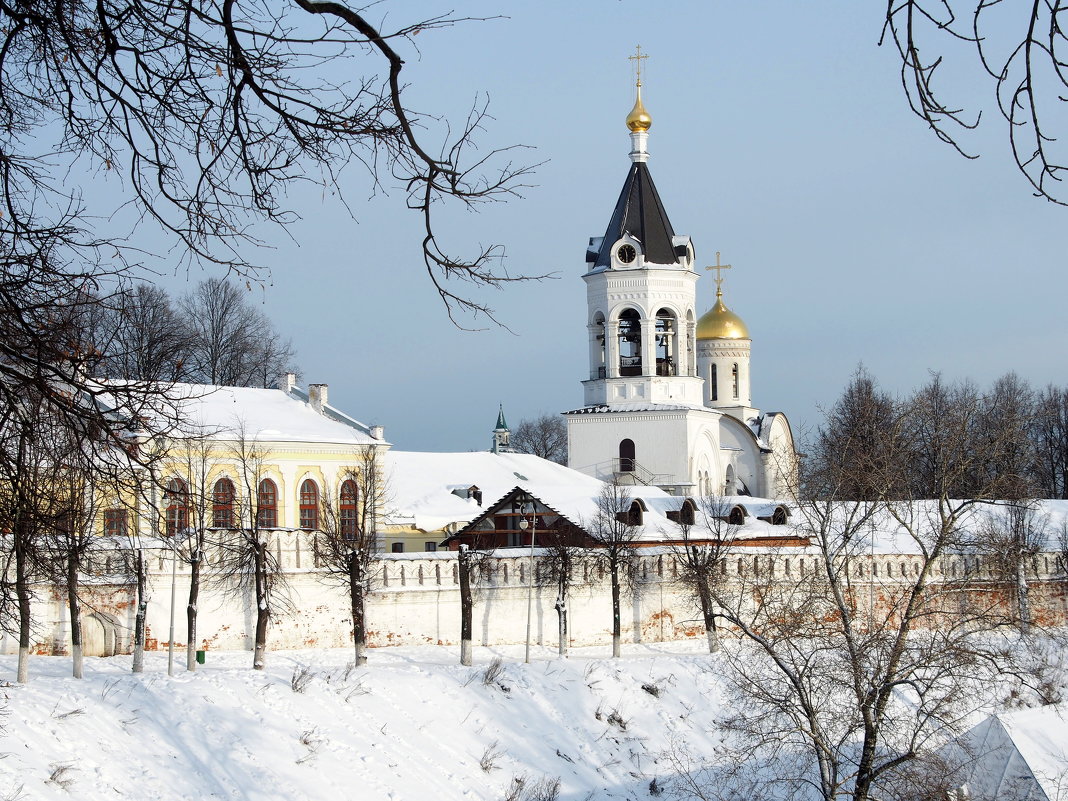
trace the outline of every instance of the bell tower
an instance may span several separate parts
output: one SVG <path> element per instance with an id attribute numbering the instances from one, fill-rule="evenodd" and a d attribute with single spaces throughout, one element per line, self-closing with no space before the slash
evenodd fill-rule
<path id="1" fill-rule="evenodd" d="M 694 248 L 689 237 L 675 234 L 648 169 L 648 138 L 652 120 L 643 103 L 640 67 L 642 56 L 640 48 L 633 58 L 638 64 L 635 104 L 626 119 L 631 145 L 629 156 L 631 165 L 604 236 L 591 238 L 586 252 L 587 320 L 590 377 L 583 382 L 585 405 L 617 406 L 669 402 L 700 405 L 703 401 L 701 381 L 697 374 L 696 340 Z"/>

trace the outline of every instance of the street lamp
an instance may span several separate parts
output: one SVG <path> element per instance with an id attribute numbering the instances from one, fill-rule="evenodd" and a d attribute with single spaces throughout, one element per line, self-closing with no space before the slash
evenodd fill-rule
<path id="1" fill-rule="evenodd" d="M 527 615 L 526 626 L 525 663 L 530 663 L 531 629 L 533 596 L 534 576 L 534 554 L 536 527 L 536 505 L 532 502 L 530 505 L 524 504 L 521 510 L 523 517 L 520 521 L 519 526 L 522 531 L 530 527 L 530 540 L 529 563 Z M 529 512 L 532 520 L 528 523 L 526 517 Z"/>

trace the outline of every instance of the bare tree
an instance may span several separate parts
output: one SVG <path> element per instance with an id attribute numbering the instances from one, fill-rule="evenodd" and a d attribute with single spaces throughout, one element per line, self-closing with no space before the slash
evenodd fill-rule
<path id="1" fill-rule="evenodd" d="M 640 504 L 633 499 L 628 489 L 617 483 L 605 483 L 596 501 L 597 511 L 592 520 L 586 522 L 585 528 L 594 545 L 590 557 L 602 565 L 610 574 L 612 609 L 612 655 L 615 659 L 621 656 L 621 620 L 620 597 L 622 586 L 631 582 L 635 543 L 640 529 Z"/>
<path id="2" fill-rule="evenodd" d="M 1042 497 L 1055 498 L 1068 498 L 1068 390 L 1050 385 L 1037 396 L 1035 414 L 1030 429 L 1036 457 L 1035 476 L 1038 494 Z"/>
<path id="3" fill-rule="evenodd" d="M 738 527 L 730 522 L 730 509 L 722 496 L 702 496 L 699 509 L 690 503 L 685 502 L 676 522 L 682 541 L 671 549 L 680 568 L 678 580 L 692 592 L 698 604 L 710 653 L 717 653 L 720 649 L 713 592 L 714 585 L 725 580 L 726 558 L 732 551 Z M 695 525 L 700 517 L 700 527 Z"/>
<path id="4" fill-rule="evenodd" d="M 83 647 L 81 617 L 81 574 L 88 566 L 98 539 L 96 528 L 100 500 L 104 492 L 118 487 L 113 480 L 106 491 L 103 480 L 108 473 L 103 470 L 94 470 L 93 465 L 86 463 L 86 450 L 70 440 L 66 430 L 53 430 L 53 468 L 49 479 L 52 489 L 52 497 L 58 512 L 53 525 L 45 531 L 46 546 L 51 565 L 51 578 L 66 590 L 71 639 L 72 674 L 74 678 L 83 678 Z"/>
<path id="5" fill-rule="evenodd" d="M 1010 503 L 992 509 L 976 528 L 974 540 L 969 541 L 969 550 L 981 554 L 1000 580 L 1012 586 L 1015 603 L 1016 620 L 1021 634 L 1026 636 L 1031 633 L 1033 621 L 1031 611 L 1028 572 L 1037 569 L 1036 557 L 1046 543 L 1048 519 L 1039 513 L 1036 502 L 1028 499 L 1014 499 Z"/>
<path id="6" fill-rule="evenodd" d="M 883 434 L 894 425 L 895 412 L 892 398 L 880 389 L 876 380 L 860 365 L 830 411 L 813 444 L 813 462 L 822 465 L 823 469 L 805 473 L 809 486 L 804 487 L 805 495 L 818 497 L 832 492 L 838 497 L 864 499 L 876 496 L 882 488 L 880 483 L 887 470 L 889 444 Z"/>
<path id="7" fill-rule="evenodd" d="M 51 6 L 18 0 L 0 5 L 0 55 L 1 183 L 6 189 L 1 241 L 19 240 L 40 253 L 43 238 L 85 264 L 136 257 L 137 251 L 125 238 L 130 229 L 156 228 L 166 234 L 187 262 L 218 265 L 246 276 L 260 272 L 239 249 L 256 241 L 255 221 L 286 225 L 297 217 L 282 201 L 296 183 L 315 180 L 340 195 L 346 167 L 353 163 L 366 169 L 373 189 L 386 189 L 390 178 L 404 188 L 408 207 L 422 216 L 424 265 L 449 310 L 489 311 L 476 301 L 459 296 L 445 286 L 451 277 L 495 287 L 514 279 L 494 269 L 498 247 L 479 248 L 469 259 L 450 256 L 439 247 L 431 211 L 446 199 L 467 206 L 515 195 L 528 168 L 513 165 L 505 151 L 477 152 L 472 136 L 488 122 L 485 104 L 478 105 L 454 128 L 410 107 L 402 74 L 407 53 L 415 51 L 414 39 L 468 20 L 446 16 L 404 22 L 393 28 L 376 25 L 365 7 L 307 0 L 281 5 L 254 0 L 233 0 L 194 8 L 156 0 L 129 5 L 110 2 Z M 82 217 L 81 180 L 64 180 L 72 173 L 124 182 L 115 200 L 116 215 L 105 209 L 92 221 Z"/>
<path id="8" fill-rule="evenodd" d="M 555 585 L 557 594 L 554 606 L 558 616 L 558 654 L 567 657 L 569 641 L 568 611 L 570 599 L 570 591 L 573 584 L 576 571 L 581 569 L 584 563 L 589 557 L 590 551 L 582 545 L 579 532 L 566 525 L 561 518 L 555 526 L 547 531 L 538 533 L 538 543 L 543 552 L 538 562 L 538 583 Z"/>
<path id="9" fill-rule="evenodd" d="M 185 379 L 191 372 L 191 333 L 189 327 L 178 314 L 165 290 L 147 283 L 138 283 L 131 288 L 117 293 L 101 304 L 106 310 L 102 324 L 106 329 L 102 334 L 102 374 L 111 378 L 151 381 L 177 381 Z"/>
<path id="10" fill-rule="evenodd" d="M 330 575 L 343 581 L 349 593 L 356 666 L 365 664 L 367 643 L 366 598 L 378 579 L 376 564 L 379 549 L 378 520 L 390 497 L 381 457 L 378 447 L 370 446 L 358 452 L 355 463 L 340 473 L 337 500 L 330 499 L 326 502 L 322 533 L 316 536 L 314 548 L 317 559 Z"/>
<path id="11" fill-rule="evenodd" d="M 967 110 L 953 100 L 947 100 L 939 85 L 944 59 L 966 48 L 973 50 L 975 73 L 988 81 L 990 97 L 1008 126 L 1009 140 L 1015 162 L 1037 195 L 1064 206 L 1068 201 L 1060 185 L 1068 165 L 1068 155 L 1057 129 L 1068 101 L 1067 37 L 1059 3 L 1033 3 L 1006 11 L 1001 4 L 974 0 L 891 0 L 887 3 L 882 42 L 892 42 L 901 61 L 901 83 L 911 108 L 939 139 L 970 159 L 976 157 L 965 140 L 969 130 L 980 126 L 981 111 Z"/>
<path id="12" fill-rule="evenodd" d="M 262 444 L 247 434 L 243 425 L 239 425 L 231 454 L 238 476 L 237 493 L 234 502 L 235 527 L 223 544 L 224 554 L 220 574 L 236 593 L 250 597 L 255 606 L 254 654 L 253 667 L 258 670 L 264 670 L 268 628 L 273 616 L 286 607 L 284 574 L 270 545 L 271 533 L 277 526 L 277 485 L 267 476 L 266 467 L 269 454 Z"/>
<path id="13" fill-rule="evenodd" d="M 173 520 L 175 555 L 189 565 L 189 586 L 186 607 L 186 667 L 188 671 L 196 671 L 197 631 L 200 593 L 207 564 L 208 547 L 218 543 L 211 538 L 211 531 L 232 532 L 239 524 L 238 517 L 241 507 L 238 503 L 235 484 L 229 476 L 217 474 L 220 462 L 216 444 L 207 436 L 185 436 L 176 448 L 171 465 L 185 486 L 186 511 L 184 525 L 180 519 Z"/>
<path id="14" fill-rule="evenodd" d="M 996 501 L 1012 480 L 987 470 L 985 448 L 999 452 L 1010 445 L 990 439 L 991 429 L 983 425 L 985 400 L 966 387 L 945 387 L 937 382 L 892 405 L 885 424 L 873 430 L 872 455 L 844 459 L 824 442 L 810 449 L 803 485 L 822 494 L 797 499 L 798 531 L 812 541 L 811 549 L 734 553 L 731 580 L 710 587 L 719 614 L 743 639 L 739 649 L 726 649 L 741 696 L 731 725 L 776 764 L 771 772 L 808 781 L 825 801 L 843 797 L 861 800 L 887 796 L 915 779 L 930 738 L 961 722 L 977 703 L 978 688 L 1007 666 L 1009 656 L 984 634 L 1008 623 L 1011 617 L 980 585 L 970 544 L 976 509 Z M 891 537 L 909 557 L 881 562 L 874 557 L 875 537 Z M 927 460 L 922 484 L 912 481 L 918 453 Z M 954 493 L 966 480 L 973 492 L 964 498 Z M 865 469 L 863 477 L 838 473 Z M 858 486 L 866 497 L 852 496 Z"/>
<path id="15" fill-rule="evenodd" d="M 190 374 L 198 381 L 214 385 L 239 386 L 266 386 L 277 376 L 289 369 L 293 354 L 291 344 L 282 340 L 265 314 L 249 304 L 247 293 L 228 280 L 211 278 L 202 282 L 180 301 L 180 307 L 189 326 Z"/>
<path id="16" fill-rule="evenodd" d="M 4 562 L 0 577 L 0 623 L 6 631 L 17 632 L 19 647 L 16 679 L 21 684 L 29 680 L 29 661 L 33 621 L 32 616 L 33 586 L 35 581 L 49 574 L 45 550 L 45 531 L 57 522 L 57 512 L 51 501 L 55 493 L 50 479 L 54 476 L 54 459 L 46 448 L 41 400 L 30 396 L 12 410 L 0 427 L 0 528 L 3 532 Z"/>
<path id="17" fill-rule="evenodd" d="M 522 420 L 511 435 L 511 445 L 517 450 L 561 464 L 566 464 L 568 444 L 566 423 L 561 415 L 543 414 L 535 418 Z"/>

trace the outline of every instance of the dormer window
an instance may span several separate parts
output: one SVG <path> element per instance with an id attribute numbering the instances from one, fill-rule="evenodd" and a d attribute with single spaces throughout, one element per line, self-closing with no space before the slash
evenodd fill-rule
<path id="1" fill-rule="evenodd" d="M 474 484 L 469 486 L 459 486 L 451 488 L 451 494 L 461 498 L 473 500 L 480 506 L 482 505 L 483 495 L 481 490 Z"/>

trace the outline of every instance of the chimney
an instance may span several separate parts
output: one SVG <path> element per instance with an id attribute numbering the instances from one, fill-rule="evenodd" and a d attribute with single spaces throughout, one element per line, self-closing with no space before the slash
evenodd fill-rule
<path id="1" fill-rule="evenodd" d="M 290 393 L 295 388 L 297 376 L 295 372 L 286 372 L 283 376 L 282 387 L 286 393 Z"/>
<path id="2" fill-rule="evenodd" d="M 381 441 L 384 440 L 384 426 L 380 425 L 373 425 L 370 429 L 370 436 L 374 439 Z"/>
<path id="3" fill-rule="evenodd" d="M 309 402 L 313 409 L 320 414 L 324 414 L 324 408 L 328 403 L 328 384 L 308 384 L 308 392 Z"/>

